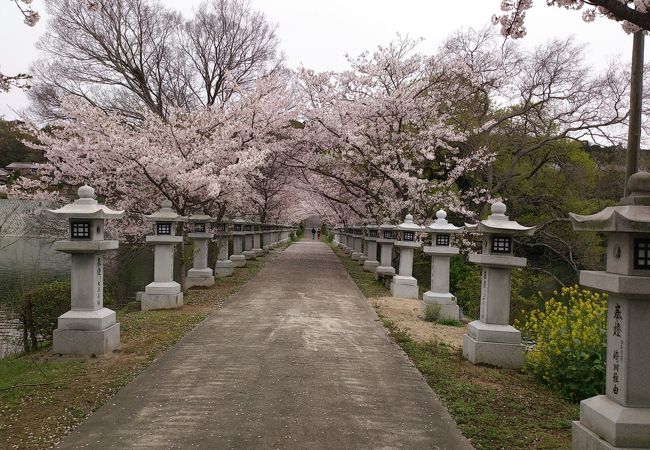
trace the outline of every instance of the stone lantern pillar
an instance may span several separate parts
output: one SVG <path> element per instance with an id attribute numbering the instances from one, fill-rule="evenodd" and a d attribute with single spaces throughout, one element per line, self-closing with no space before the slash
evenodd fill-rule
<path id="1" fill-rule="evenodd" d="M 345 226 L 345 240 L 344 251 L 347 255 L 351 255 L 354 251 L 354 245 L 352 231 L 351 227 L 350 227 Z"/>
<path id="2" fill-rule="evenodd" d="M 371 272 L 375 272 L 375 270 L 379 265 L 379 261 L 377 261 L 377 247 L 378 231 L 379 227 L 373 219 L 366 227 L 365 243 L 366 253 L 366 258 L 363 264 L 364 271 Z"/>
<path id="3" fill-rule="evenodd" d="M 351 260 L 358 261 L 363 255 L 362 246 L 362 242 L 361 227 L 359 226 L 354 226 L 350 229 L 352 237 L 352 247 Z"/>
<path id="4" fill-rule="evenodd" d="M 573 449 L 650 449 L 650 443 L 650 344 L 650 173 L 639 172 L 629 177 L 628 186 L 629 196 L 622 199 L 617 206 L 608 207 L 596 214 L 587 216 L 570 214 L 574 230 L 603 232 L 607 235 L 606 271 L 580 271 L 580 285 L 608 293 L 606 371 L 606 395 L 599 395 L 582 401 L 580 405 L 580 420 L 573 422 Z"/>
<path id="5" fill-rule="evenodd" d="M 57 241 L 53 245 L 54 249 L 71 255 L 71 310 L 58 317 L 58 326 L 53 335 L 53 352 L 57 354 L 86 355 L 105 355 L 120 346 L 120 325 L 116 321 L 115 312 L 103 306 L 103 252 L 117 249 L 119 245 L 118 240 L 104 240 L 104 223 L 106 219 L 118 219 L 123 217 L 125 211 L 114 211 L 103 205 L 98 204 L 93 188 L 85 185 L 78 189 L 79 198 L 72 203 L 55 210 L 47 210 L 52 215 L 69 220 L 70 239 Z"/>
<path id="6" fill-rule="evenodd" d="M 233 246 L 233 254 L 229 257 L 235 267 L 246 267 L 246 257 L 243 252 L 244 250 L 244 239 L 245 235 L 244 226 L 244 220 L 238 217 L 233 220 L 232 224 Z"/>
<path id="7" fill-rule="evenodd" d="M 212 218 L 206 215 L 201 214 L 199 215 L 193 215 L 188 218 L 188 221 L 193 230 L 187 236 L 192 240 L 194 245 L 193 266 L 188 272 L 186 279 L 186 287 L 189 288 L 195 286 L 211 286 L 215 283 L 213 270 L 208 265 L 208 244 L 213 236 L 212 232 L 208 229 L 208 225 Z"/>
<path id="8" fill-rule="evenodd" d="M 262 234 L 262 223 L 253 223 L 253 246 L 251 251 L 255 252 L 256 257 L 261 256 L 265 253 L 262 248 L 261 238 Z"/>
<path id="9" fill-rule="evenodd" d="M 177 308 L 183 305 L 183 295 L 180 284 L 174 281 L 173 277 L 174 267 L 174 253 L 176 245 L 183 241 L 183 237 L 176 235 L 176 224 L 187 219 L 179 215 L 173 209 L 170 200 L 162 200 L 161 209 L 153 214 L 143 216 L 144 220 L 155 223 L 155 234 L 146 236 L 146 242 L 154 244 L 154 281 L 146 286 L 145 291 L 141 298 L 141 307 L 142 311 L 157 309 L 166 309 Z"/>
<path id="10" fill-rule="evenodd" d="M 483 234 L 482 253 L 469 255 L 469 261 L 477 264 L 482 267 L 482 279 L 480 313 L 480 320 L 476 320 L 468 324 L 468 331 L 463 338 L 463 355 L 474 364 L 483 363 L 506 368 L 519 368 L 523 366 L 524 358 L 524 348 L 521 342 L 521 333 L 509 324 L 511 269 L 525 267 L 527 262 L 525 258 L 513 256 L 513 236 L 533 235 L 535 227 L 525 227 L 505 216 L 506 205 L 496 201 L 491 207 L 492 214 L 478 224 L 465 226 L 470 231 L 476 231 Z"/>
<path id="11" fill-rule="evenodd" d="M 215 264 L 215 275 L 218 277 L 227 277 L 233 275 L 234 271 L 234 264 L 229 257 L 229 242 L 231 234 L 230 223 L 224 219 L 214 226 L 213 229 L 218 245 L 218 253 L 217 260 Z"/>
<path id="12" fill-rule="evenodd" d="M 253 249 L 254 236 L 253 225 L 252 223 L 244 223 L 243 227 L 244 233 L 244 241 L 243 254 L 247 260 L 256 260 L 256 253 Z"/>
<path id="13" fill-rule="evenodd" d="M 270 236 L 270 227 L 268 224 L 264 223 L 265 224 L 261 224 L 262 245 L 262 249 L 264 254 L 268 253 L 271 249 L 270 242 L 271 241 Z"/>
<path id="14" fill-rule="evenodd" d="M 394 297 L 409 299 L 419 299 L 419 294 L 417 280 L 412 276 L 412 272 L 414 256 L 414 250 L 421 246 L 417 235 L 422 231 L 422 227 L 414 223 L 412 215 L 407 214 L 404 222 L 396 227 L 398 234 L 395 244 L 400 250 L 399 269 L 399 274 L 392 277 L 391 292 Z"/>
<path id="15" fill-rule="evenodd" d="M 375 279 L 378 280 L 382 277 L 393 277 L 395 274 L 395 270 L 392 266 L 392 256 L 395 239 L 394 226 L 391 225 L 388 218 L 384 218 L 383 222 L 379 227 L 379 236 L 376 241 L 380 248 L 380 263 L 375 270 Z"/>
<path id="16" fill-rule="evenodd" d="M 334 227 L 333 230 L 333 239 L 332 243 L 336 246 L 338 247 L 340 242 L 339 231 L 338 227 Z"/>
<path id="17" fill-rule="evenodd" d="M 424 315 L 427 304 L 440 305 L 439 319 L 460 320 L 460 311 L 455 298 L 449 291 L 450 267 L 451 256 L 459 254 L 459 248 L 451 246 L 451 236 L 463 232 L 463 227 L 457 227 L 446 221 L 447 213 L 441 208 L 436 214 L 436 220 L 426 227 L 425 231 L 431 234 L 431 246 L 424 246 L 424 253 L 431 256 L 431 289 L 424 293 L 421 305 L 420 315 Z"/>

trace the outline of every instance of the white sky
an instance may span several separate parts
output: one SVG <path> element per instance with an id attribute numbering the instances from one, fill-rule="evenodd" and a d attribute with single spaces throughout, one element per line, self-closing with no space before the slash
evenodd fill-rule
<path id="1" fill-rule="evenodd" d="M 500 0 L 333 0 L 252 0 L 253 7 L 263 11 L 271 21 L 278 24 L 281 46 L 291 68 L 301 65 L 318 70 L 338 70 L 346 67 L 345 54 L 355 55 L 391 41 L 399 33 L 425 39 L 419 50 L 423 52 L 433 52 L 448 35 L 457 29 L 473 27 L 478 28 L 485 26 L 494 13 L 499 13 Z M 619 24 L 602 18 L 591 24 L 582 21 L 580 12 L 547 7 L 543 0 L 537 0 L 536 5 L 528 14 L 528 35 L 523 40 L 525 45 L 533 46 L 550 38 L 574 35 L 577 41 L 588 44 L 587 53 L 588 61 L 596 66 L 602 66 L 615 57 L 622 56 L 626 62 L 630 59 L 632 38 L 623 32 Z M 30 63 L 38 57 L 34 44 L 45 28 L 45 20 L 40 21 L 33 29 L 24 25 L 20 14 L 11 1 L 0 0 L 0 67 L 4 73 L 11 74 L 29 71 Z M 15 90 L 0 94 L 0 114 L 8 118 L 16 117 L 12 110 L 19 110 L 28 104 L 23 92 Z M 202 0 L 162 0 L 166 5 L 177 8 L 188 16 Z M 33 7 L 43 15 L 45 9 L 42 0 L 34 0 Z M 650 45 L 646 45 L 646 60 L 650 60 Z"/>

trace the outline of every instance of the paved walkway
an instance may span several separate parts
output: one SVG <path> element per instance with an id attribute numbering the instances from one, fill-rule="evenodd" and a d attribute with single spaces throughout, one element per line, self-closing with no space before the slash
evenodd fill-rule
<path id="1" fill-rule="evenodd" d="M 270 263 L 227 304 L 196 328 L 67 437 L 60 448 L 152 448 L 321 449 L 394 448 L 417 449 L 467 449 L 472 448 L 459 433 L 450 417 L 421 376 L 398 346 L 390 341 L 380 321 L 329 247 L 319 241 L 303 240 L 291 246 Z"/>

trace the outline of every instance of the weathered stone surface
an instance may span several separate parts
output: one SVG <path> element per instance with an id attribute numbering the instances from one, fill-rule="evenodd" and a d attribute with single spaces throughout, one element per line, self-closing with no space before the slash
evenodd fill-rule
<path id="1" fill-rule="evenodd" d="M 107 328 L 100 330 L 89 330 L 57 329 L 53 331 L 53 353 L 67 355 L 93 355 L 98 356 L 108 354 L 120 346 L 120 324 L 117 323 Z"/>
<path id="2" fill-rule="evenodd" d="M 337 258 L 324 243 L 308 240 L 294 244 L 268 265 L 229 302 L 178 343 L 65 439 L 59 448 L 311 448 L 338 448 L 471 449 L 471 445 L 460 435 L 451 418 L 419 373 L 392 340 Z"/>

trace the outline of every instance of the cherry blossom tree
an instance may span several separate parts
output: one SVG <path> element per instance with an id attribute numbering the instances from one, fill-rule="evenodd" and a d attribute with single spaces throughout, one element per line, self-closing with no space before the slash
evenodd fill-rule
<path id="1" fill-rule="evenodd" d="M 27 74 L 6 75 L 0 72 L 0 92 L 4 92 L 8 91 L 13 87 L 17 87 L 23 89 L 29 88 L 28 80 L 30 80 L 31 76 Z M 10 0 L 19 10 L 24 18 L 24 23 L 32 28 L 40 19 L 40 16 L 38 12 L 34 10 L 30 6 L 33 0 Z"/>
<path id="2" fill-rule="evenodd" d="M 358 217 L 402 217 L 407 211 L 425 217 L 441 205 L 471 216 L 468 204 L 477 196 L 485 193 L 458 189 L 456 182 L 463 173 L 477 169 L 491 159 L 486 149 L 479 149 L 470 155 L 461 155 L 461 143 L 466 139 L 467 133 L 449 125 L 454 100 L 447 89 L 456 78 L 472 78 L 464 66 L 441 65 L 436 58 L 423 56 L 414 52 L 417 42 L 407 39 L 399 40 L 372 53 L 365 53 L 357 58 L 349 58 L 351 69 L 340 73 L 317 73 L 304 69 L 298 74 L 309 104 L 304 116 L 304 127 L 296 145 L 303 147 L 302 159 L 293 162 L 294 166 L 305 172 L 305 182 L 316 189 L 325 200 L 342 204 Z"/>
<path id="3" fill-rule="evenodd" d="M 650 1 L 646 0 L 546 0 L 547 6 L 554 6 L 571 10 L 582 10 L 582 18 L 587 22 L 592 22 L 599 16 L 621 22 L 622 28 L 628 33 L 633 33 L 642 30 L 650 30 Z M 507 37 L 520 38 L 526 35 L 525 19 L 527 11 L 533 7 L 533 0 L 502 0 L 501 9 L 505 14 L 493 16 L 493 23 L 501 25 L 502 34 Z"/>

